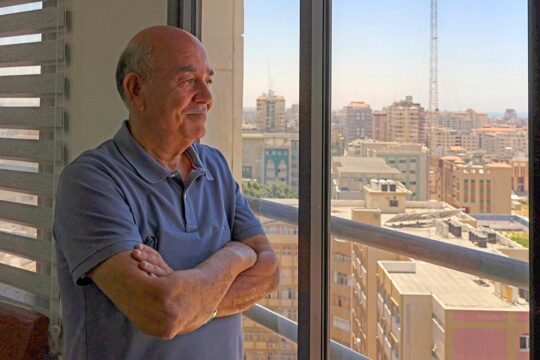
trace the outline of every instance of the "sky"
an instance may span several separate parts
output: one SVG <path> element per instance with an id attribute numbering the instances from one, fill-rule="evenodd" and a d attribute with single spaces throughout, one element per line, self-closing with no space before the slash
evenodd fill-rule
<path id="1" fill-rule="evenodd" d="M 365 101 L 376 111 L 410 95 L 427 109 L 429 105 L 430 0 L 333 0 L 332 16 L 332 109 L 338 109 L 352 101 Z M 527 0 L 438 0 L 439 40 L 439 109 L 453 111 L 470 108 L 491 113 L 513 108 L 522 113 L 527 113 Z M 299 30 L 299 0 L 244 0 L 244 107 L 254 107 L 258 96 L 272 88 L 274 92 L 285 97 L 287 107 L 298 102 Z"/>

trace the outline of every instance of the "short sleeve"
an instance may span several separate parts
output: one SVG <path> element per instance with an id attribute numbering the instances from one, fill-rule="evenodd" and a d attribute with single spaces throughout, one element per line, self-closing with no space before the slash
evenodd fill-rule
<path id="1" fill-rule="evenodd" d="M 74 163 L 65 168 L 60 178 L 56 202 L 54 228 L 54 234 L 58 249 L 65 257 L 74 282 L 79 285 L 86 285 L 88 281 L 85 275 L 96 266 L 108 258 L 122 251 L 133 249 L 141 240 L 140 236 L 131 211 L 120 188 L 106 171 L 91 163 Z"/>
<path id="2" fill-rule="evenodd" d="M 251 209 L 248 203 L 240 191 L 238 184 L 234 181 L 235 208 L 234 221 L 233 219 L 232 239 L 241 241 L 256 235 L 264 234 L 263 227 Z"/>

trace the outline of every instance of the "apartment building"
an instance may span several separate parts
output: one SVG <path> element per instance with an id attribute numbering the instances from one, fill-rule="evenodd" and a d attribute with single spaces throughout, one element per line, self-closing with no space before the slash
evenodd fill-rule
<path id="1" fill-rule="evenodd" d="M 265 132 L 285 132 L 287 129 L 287 120 L 285 112 L 285 97 L 276 95 L 271 89 L 269 92 L 258 97 L 256 103 L 257 122 L 256 123 L 258 131 Z"/>
<path id="2" fill-rule="evenodd" d="M 299 172 L 299 137 L 298 133 L 260 133 L 246 132 L 242 134 L 242 150 L 243 154 L 242 161 L 242 178 L 254 180 L 262 184 L 280 184 L 288 186 L 296 192 L 298 192 Z"/>
<path id="3" fill-rule="evenodd" d="M 452 147 L 462 147 L 469 151 L 476 151 L 480 149 L 480 135 L 474 132 L 453 129 L 436 125 L 429 128 L 427 135 L 427 142 L 432 155 L 437 156 L 444 156 L 449 155 Z"/>
<path id="4" fill-rule="evenodd" d="M 429 153 L 428 149 L 425 145 L 414 143 L 385 142 L 371 139 L 359 139 L 349 143 L 347 147 L 347 156 L 376 157 L 384 159 L 389 166 L 401 171 L 406 177 L 402 182 L 409 191 L 408 200 L 427 200 L 429 196 L 428 188 L 429 182 Z"/>
<path id="5" fill-rule="evenodd" d="M 433 112 L 427 112 L 426 116 L 429 126 L 432 126 L 436 125 L 459 131 L 463 131 L 470 132 L 472 129 L 481 127 L 489 123 L 488 113 L 477 112 L 472 109 L 466 109 L 468 110 L 457 112 L 451 112 L 447 111 L 441 112 L 437 111 Z"/>
<path id="6" fill-rule="evenodd" d="M 528 154 L 528 131 L 526 127 L 511 127 L 507 125 L 503 125 L 499 126 L 486 126 L 473 130 L 479 137 L 479 147 L 484 150 L 500 159 L 510 159 L 519 154 Z"/>
<path id="7" fill-rule="evenodd" d="M 508 163 L 512 167 L 513 171 L 512 178 L 512 189 L 516 194 L 520 195 L 524 195 L 529 193 L 529 160 L 527 156 L 521 154 L 511 159 Z"/>
<path id="8" fill-rule="evenodd" d="M 364 102 L 358 101 L 351 101 L 348 105 L 344 106 L 339 113 L 340 121 L 342 125 L 344 138 L 347 143 L 356 139 L 369 138 L 373 138 L 373 119 L 371 107 Z"/>
<path id="9" fill-rule="evenodd" d="M 379 358 L 384 360 L 441 359 L 473 359 L 477 360 L 512 359 L 529 359 L 528 338 L 529 331 L 528 312 L 528 303 L 525 299 L 518 297 L 510 301 L 500 295 L 493 283 L 467 274 L 423 262 L 407 261 L 379 261 L 378 266 L 377 323 L 377 346 Z"/>
<path id="10" fill-rule="evenodd" d="M 375 132 L 380 140 L 394 141 L 404 143 L 425 143 L 426 137 L 426 123 L 424 109 L 419 103 L 414 103 L 411 96 L 406 96 L 406 99 L 394 103 L 384 109 L 374 117 L 375 124 L 374 125 Z M 384 136 L 381 133 L 383 128 L 385 132 Z"/>
<path id="11" fill-rule="evenodd" d="M 513 172 L 512 167 L 505 163 L 491 163 L 484 165 L 477 165 L 465 164 L 462 158 L 453 156 L 439 158 L 438 173 L 439 177 L 438 181 L 439 197 L 442 200 L 456 207 L 466 209 L 464 210 L 469 213 L 511 214 L 511 209 L 512 176 Z"/>

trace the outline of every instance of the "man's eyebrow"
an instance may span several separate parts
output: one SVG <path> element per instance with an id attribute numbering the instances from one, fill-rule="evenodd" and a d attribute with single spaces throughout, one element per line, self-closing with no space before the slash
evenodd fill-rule
<path id="1" fill-rule="evenodd" d="M 185 66 L 180 67 L 179 72 L 180 73 L 196 72 L 196 68 L 192 67 L 194 66 L 187 65 Z M 207 69 L 209 77 L 214 75 L 214 70 L 210 69 Z"/>

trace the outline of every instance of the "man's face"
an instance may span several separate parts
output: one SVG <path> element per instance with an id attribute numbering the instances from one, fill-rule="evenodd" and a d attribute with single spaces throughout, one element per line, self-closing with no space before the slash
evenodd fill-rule
<path id="1" fill-rule="evenodd" d="M 151 126 L 157 126 L 165 135 L 170 133 L 190 141 L 194 141 L 204 136 L 206 131 L 205 125 L 207 113 L 212 105 L 213 99 L 209 88 L 213 72 L 210 68 L 206 54 L 202 46 L 193 42 L 188 45 L 179 46 L 178 42 L 172 42 L 169 46 L 161 43 L 154 53 L 154 70 L 149 79 L 143 86 L 146 106 L 145 113 L 152 122 Z"/>

